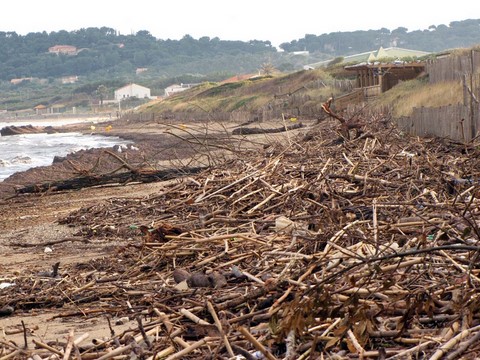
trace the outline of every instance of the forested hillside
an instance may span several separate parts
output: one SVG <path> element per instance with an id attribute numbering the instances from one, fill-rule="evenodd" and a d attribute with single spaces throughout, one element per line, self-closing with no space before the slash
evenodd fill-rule
<path id="1" fill-rule="evenodd" d="M 470 19 L 468 20 L 451 22 L 449 25 L 431 25 L 428 29 L 411 31 L 409 32 L 407 28 L 402 27 L 392 30 L 385 28 L 377 30 L 346 32 L 338 32 L 319 35 L 307 34 L 304 38 L 281 44 L 279 47 L 288 52 L 295 51 L 301 51 L 320 52 L 334 56 L 341 56 L 354 54 L 374 50 L 381 46 L 386 47 L 399 47 L 432 52 L 438 52 L 447 49 L 462 47 L 468 47 L 480 43 L 480 19 Z"/>
<path id="2" fill-rule="evenodd" d="M 224 70 L 251 70 L 252 66 L 258 66 L 265 54 L 277 52 L 275 48 L 268 42 L 253 40 L 249 42 L 233 41 L 225 41 L 215 38 L 203 37 L 197 40 L 186 34 L 181 40 L 158 40 L 147 31 L 140 31 L 133 35 L 122 35 L 108 27 L 82 29 L 70 32 L 64 31 L 54 32 L 30 33 L 24 36 L 19 35 L 14 32 L 0 32 L 0 79 L 5 80 L 23 77 L 53 78 L 70 75 L 86 75 L 98 73 L 119 74 L 134 73 L 136 68 L 146 68 L 163 69 L 165 75 L 172 75 L 191 72 L 198 73 L 214 72 L 220 67 Z M 57 45 L 69 45 L 77 48 L 77 53 L 72 55 L 49 53 L 49 48 Z"/>
<path id="3" fill-rule="evenodd" d="M 290 71 L 298 69 L 307 61 L 314 62 L 320 59 L 325 59 L 378 49 L 380 46 L 387 47 L 394 46 L 436 52 L 451 48 L 471 46 L 480 42 L 480 20 L 455 21 L 447 25 L 430 26 L 427 30 L 410 31 L 404 28 L 332 33 L 319 35 L 307 34 L 304 38 L 285 43 L 279 47 L 286 52 L 280 52 L 268 41 L 229 41 L 206 37 L 195 39 L 188 35 L 179 40 L 157 39 L 146 30 L 140 31 L 135 34 L 124 35 L 111 28 L 89 28 L 72 31 L 45 32 L 20 35 L 14 32 L 0 32 L 0 80 L 8 81 L 14 78 L 30 77 L 50 79 L 71 75 L 97 77 L 115 77 L 133 75 L 137 68 L 148 68 L 150 72 L 156 76 L 170 77 L 186 74 L 209 74 L 217 72 L 236 74 L 256 71 L 266 61 L 271 62 L 277 69 Z M 68 45 L 76 47 L 76 54 L 49 54 L 49 48 L 56 45 Z M 292 51 L 310 51 L 310 57 L 300 61 L 292 56 Z"/>

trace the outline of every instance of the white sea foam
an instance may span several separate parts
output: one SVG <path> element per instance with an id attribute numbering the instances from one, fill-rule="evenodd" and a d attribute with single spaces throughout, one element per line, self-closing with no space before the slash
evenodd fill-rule
<path id="1" fill-rule="evenodd" d="M 0 181 L 2 181 L 13 173 L 26 170 L 33 167 L 51 165 L 55 156 L 65 156 L 70 153 L 83 149 L 111 147 L 115 145 L 131 143 L 116 137 L 97 135 L 85 135 L 78 133 L 57 133 L 53 134 L 28 134 L 0 137 Z"/>
<path id="2" fill-rule="evenodd" d="M 107 121 L 111 121 L 111 119 L 106 117 L 90 118 L 84 118 L 80 117 L 78 118 L 37 118 L 25 120 L 19 120 L 15 119 L 7 120 L 0 121 L 0 129 L 7 126 L 23 126 L 27 125 L 38 126 L 60 126 L 74 124 L 83 124 L 88 125 L 101 123 Z"/>

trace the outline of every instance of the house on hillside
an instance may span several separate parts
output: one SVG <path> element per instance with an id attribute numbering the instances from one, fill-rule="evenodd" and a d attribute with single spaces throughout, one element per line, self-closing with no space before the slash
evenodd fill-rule
<path id="1" fill-rule="evenodd" d="M 38 105 L 34 107 L 34 108 L 36 115 L 46 114 L 48 111 L 47 107 L 45 105 L 41 104 Z"/>
<path id="2" fill-rule="evenodd" d="M 72 75 L 74 76 L 65 76 L 60 78 L 60 82 L 63 84 L 73 84 L 77 82 L 78 80 L 78 76 Z"/>
<path id="3" fill-rule="evenodd" d="M 24 82 L 32 82 L 33 80 L 33 78 L 31 77 L 28 77 L 24 78 L 15 78 L 10 80 L 10 82 L 12 85 L 16 85 L 20 84 Z"/>
<path id="4" fill-rule="evenodd" d="M 180 83 L 182 84 L 173 84 L 169 86 L 164 89 L 165 95 L 167 97 L 172 95 L 189 89 L 199 84 L 186 84 Z"/>
<path id="5" fill-rule="evenodd" d="M 62 54 L 67 55 L 76 55 L 77 53 L 77 49 L 75 46 L 67 45 L 56 45 L 49 48 L 48 51 L 50 53 L 58 55 Z"/>
<path id="6" fill-rule="evenodd" d="M 384 63 L 377 62 L 373 63 L 362 63 L 357 65 L 347 66 L 344 69 L 348 71 L 356 72 L 356 88 L 368 88 L 368 91 L 374 95 L 385 92 L 402 81 L 410 80 L 415 78 L 425 71 L 425 63 L 423 62 L 395 63 Z"/>
<path id="7" fill-rule="evenodd" d="M 396 48 L 391 48 L 389 53 L 386 49 L 380 48 L 378 52 L 362 55 L 366 60 L 354 65 L 345 66 L 344 70 L 356 73 L 354 91 L 336 98 L 336 104 L 337 108 L 345 108 L 349 102 L 367 101 L 390 89 L 402 81 L 412 80 L 425 73 L 426 65 L 426 61 L 404 61 L 399 59 L 405 59 L 409 57 L 419 56 L 428 53 Z M 359 54 L 357 60 L 361 60 Z"/>
<path id="8" fill-rule="evenodd" d="M 114 97 L 117 102 L 131 97 L 135 97 L 141 99 L 146 98 L 151 99 L 151 92 L 149 88 L 137 84 L 131 83 L 124 86 L 114 91 Z"/>

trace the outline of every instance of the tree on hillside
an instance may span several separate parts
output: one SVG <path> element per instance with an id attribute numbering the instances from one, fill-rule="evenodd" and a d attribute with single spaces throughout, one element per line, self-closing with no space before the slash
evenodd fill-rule
<path id="1" fill-rule="evenodd" d="M 108 92 L 108 90 L 106 86 L 102 84 L 103 85 L 99 85 L 96 91 L 97 94 L 100 100 L 100 105 L 103 106 L 103 101 L 106 97 Z"/>
<path id="2" fill-rule="evenodd" d="M 269 61 L 268 62 L 264 62 L 261 66 L 260 71 L 261 73 L 268 76 L 269 75 L 274 74 L 272 73 L 276 70 L 273 64 Z"/>

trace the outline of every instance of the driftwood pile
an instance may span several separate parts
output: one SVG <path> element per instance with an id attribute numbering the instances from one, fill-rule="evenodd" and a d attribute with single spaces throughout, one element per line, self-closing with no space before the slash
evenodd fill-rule
<path id="1" fill-rule="evenodd" d="M 322 358 L 435 359 L 477 358 L 480 354 L 480 274 L 479 213 L 480 149 L 474 144 L 460 144 L 441 139 L 421 139 L 409 137 L 391 127 L 382 119 L 365 119 L 361 133 L 352 140 L 339 136 L 333 124 L 267 148 L 263 154 L 235 161 L 165 186 L 164 190 L 146 198 L 112 199 L 73 213 L 60 221 L 78 228 L 77 239 L 131 239 L 110 257 L 64 268 L 48 281 L 38 281 L 27 273 L 12 279 L 17 285 L 0 291 L 0 303 L 19 312 L 63 307 L 64 316 L 116 318 L 127 317 L 138 321 L 135 329 L 94 342 L 83 333 L 71 334 L 64 342 L 35 340 L 35 350 L 25 329 L 25 344 L 1 341 L 3 358 L 25 356 L 89 359 L 318 359 Z"/>

